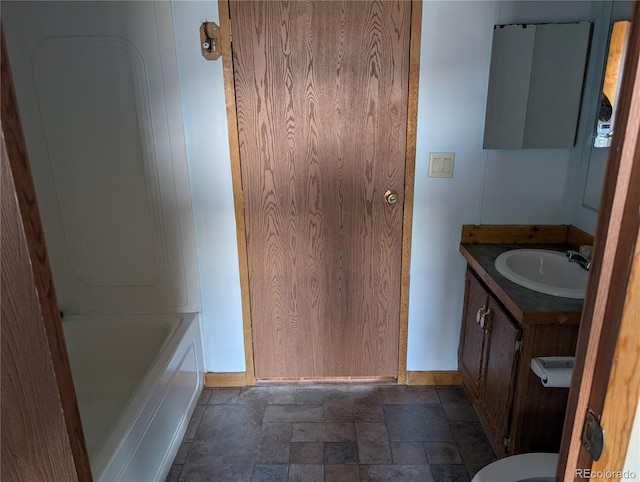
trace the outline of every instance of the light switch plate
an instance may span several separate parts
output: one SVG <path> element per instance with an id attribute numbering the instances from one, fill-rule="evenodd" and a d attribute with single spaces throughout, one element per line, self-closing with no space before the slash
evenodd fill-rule
<path id="1" fill-rule="evenodd" d="M 429 152 L 429 171 L 428 176 L 432 178 L 453 178 L 453 172 L 455 156 L 455 152 Z"/>

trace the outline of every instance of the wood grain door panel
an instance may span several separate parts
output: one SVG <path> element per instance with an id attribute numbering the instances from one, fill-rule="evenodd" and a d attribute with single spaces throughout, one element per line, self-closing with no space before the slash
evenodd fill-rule
<path id="1" fill-rule="evenodd" d="M 237 115 L 245 213 L 256 377 L 261 378 L 393 377 L 397 375 L 402 229 L 402 206 L 406 144 L 410 2 L 230 2 Z M 397 205 L 388 205 L 383 198 L 387 188 L 400 192 Z"/>

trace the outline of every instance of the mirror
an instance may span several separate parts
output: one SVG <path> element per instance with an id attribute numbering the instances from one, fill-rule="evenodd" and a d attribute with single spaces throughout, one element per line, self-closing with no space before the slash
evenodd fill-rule
<path id="1" fill-rule="evenodd" d="M 524 24 L 498 25 L 494 26 L 483 147 L 487 149 L 540 148 L 572 148 L 575 143 L 586 61 L 592 25 L 587 22 L 559 24 Z"/>
<path id="2" fill-rule="evenodd" d="M 611 23 L 607 50 L 605 58 L 600 93 L 600 102 L 596 109 L 595 118 L 589 140 L 589 145 L 583 155 L 588 157 L 587 173 L 584 187 L 582 205 L 589 210 L 597 212 L 599 207 L 603 181 L 612 138 L 615 130 L 615 116 L 618 105 L 618 90 L 621 82 L 628 34 L 630 27 L 630 20 L 619 20 Z"/>
<path id="3" fill-rule="evenodd" d="M 614 128 L 613 123 L 617 102 L 617 93 L 622 77 L 622 69 L 626 47 L 626 41 L 630 25 L 630 21 L 618 21 L 613 24 L 610 37 L 608 51 L 606 66 L 602 86 L 602 93 L 596 126 L 595 135 L 594 148 L 605 148 L 610 146 Z"/>

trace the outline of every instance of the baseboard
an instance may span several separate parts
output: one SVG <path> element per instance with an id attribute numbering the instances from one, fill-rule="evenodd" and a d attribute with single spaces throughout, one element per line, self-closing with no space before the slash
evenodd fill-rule
<path id="1" fill-rule="evenodd" d="M 422 385 L 426 386 L 435 385 L 462 385 L 462 378 L 458 371 L 407 371 L 407 385 Z M 245 372 L 229 372 L 225 373 L 219 372 L 207 372 L 205 375 L 205 387 L 242 387 L 247 385 Z"/>
<path id="2" fill-rule="evenodd" d="M 207 372 L 205 375 L 205 386 L 210 388 L 215 387 L 242 387 L 247 385 L 246 378 L 246 372 Z"/>
<path id="3" fill-rule="evenodd" d="M 407 371 L 407 385 L 424 385 L 428 386 L 433 385 L 462 385 L 462 377 L 458 371 Z"/>

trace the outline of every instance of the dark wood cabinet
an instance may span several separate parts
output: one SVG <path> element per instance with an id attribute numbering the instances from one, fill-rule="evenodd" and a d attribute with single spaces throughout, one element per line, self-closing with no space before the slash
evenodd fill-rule
<path id="1" fill-rule="evenodd" d="M 513 397 L 516 368 L 521 340 L 521 330 L 510 318 L 495 299 L 476 277 L 469 271 L 466 277 L 466 299 L 459 352 L 459 363 L 465 387 L 480 414 L 495 449 L 505 444 L 503 438 L 507 435 L 511 404 Z"/>
<path id="2" fill-rule="evenodd" d="M 485 333 L 479 322 L 481 313 L 487 309 L 488 293 L 480 283 L 472 276 L 467 275 L 466 282 L 465 299 L 462 330 L 459 348 L 459 370 L 463 377 L 468 395 L 475 403 L 480 401 L 485 340 Z"/>
<path id="3" fill-rule="evenodd" d="M 494 445 L 504 444 L 503 435 L 508 432 L 509 412 L 513 396 L 517 362 L 519 357 L 519 349 L 521 341 L 521 331 L 510 319 L 508 315 L 503 311 L 494 299 L 490 295 L 488 318 L 486 322 L 488 342 L 485 351 L 485 356 L 483 409 L 488 430 L 494 435 Z"/>
<path id="4" fill-rule="evenodd" d="M 519 322 L 503 307 L 498 298 L 476 276 L 473 270 L 468 269 L 466 276 L 465 300 L 459 349 L 459 368 L 465 388 L 485 428 L 498 457 L 521 453 L 539 451 L 556 452 L 559 447 L 568 393 L 568 388 L 545 388 L 538 377 L 530 370 L 530 360 L 536 356 L 572 356 L 575 351 L 578 326 L 549 323 L 532 324 Z"/>

